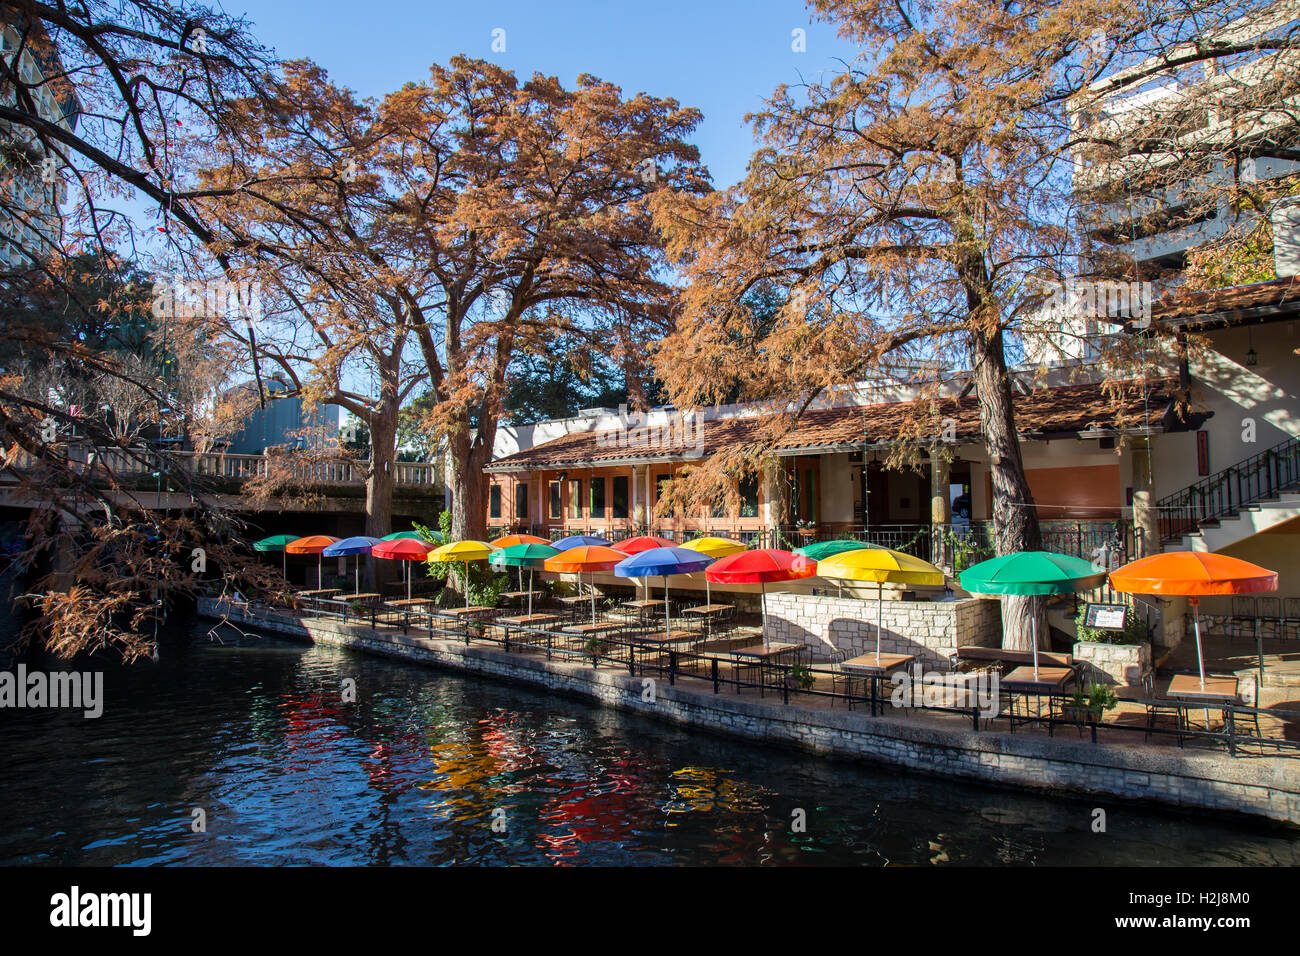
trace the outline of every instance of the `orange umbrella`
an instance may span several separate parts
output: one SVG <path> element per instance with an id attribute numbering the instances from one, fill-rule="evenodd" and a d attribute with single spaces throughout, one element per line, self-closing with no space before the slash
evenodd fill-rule
<path id="1" fill-rule="evenodd" d="M 1203 688 L 1205 677 L 1199 625 L 1199 597 L 1207 595 L 1235 595 L 1277 590 L 1278 573 L 1236 558 L 1216 553 L 1177 551 L 1151 555 L 1137 560 L 1109 573 L 1110 586 L 1121 592 L 1130 593 L 1188 596 L 1193 609 L 1200 681 Z"/>
<path id="2" fill-rule="evenodd" d="M 341 539 L 326 535 L 311 535 L 289 542 L 285 547 L 285 554 L 310 554 L 314 553 L 318 555 L 318 589 L 322 588 L 322 552 L 327 548 Z"/>
<path id="3" fill-rule="evenodd" d="M 594 545 L 581 545 L 562 552 L 544 561 L 543 570 L 560 573 L 576 573 L 580 575 L 584 572 L 594 573 L 600 571 L 608 571 L 627 558 L 627 554 L 609 547 Z M 593 580 L 591 594 L 593 625 L 596 617 L 594 579 Z"/>
<path id="4" fill-rule="evenodd" d="M 502 549 L 520 544 L 524 544 L 531 543 L 549 545 L 550 543 L 548 539 L 526 534 L 514 534 L 501 537 L 489 543 L 495 548 Z"/>

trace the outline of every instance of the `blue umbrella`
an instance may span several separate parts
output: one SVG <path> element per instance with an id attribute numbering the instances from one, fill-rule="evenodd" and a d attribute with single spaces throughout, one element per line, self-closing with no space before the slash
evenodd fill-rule
<path id="1" fill-rule="evenodd" d="M 663 578 L 665 593 L 665 626 L 666 636 L 671 636 L 667 577 L 671 575 L 695 573 L 704 569 L 716 559 L 691 549 L 676 547 L 661 547 L 646 550 L 627 558 L 614 566 L 615 576 L 638 578 L 658 576 Z"/>
<path id="2" fill-rule="evenodd" d="M 581 546 L 601 546 L 608 547 L 611 543 L 607 540 L 597 536 L 583 535 L 575 535 L 552 542 L 550 546 L 561 552 Z"/>
<path id="3" fill-rule="evenodd" d="M 325 556 L 335 557 L 350 555 L 358 555 L 355 567 L 355 593 L 360 593 L 359 584 L 359 555 L 364 554 L 369 554 L 373 546 L 378 543 L 381 539 L 365 536 L 354 536 L 339 541 L 329 546 L 321 553 Z"/>

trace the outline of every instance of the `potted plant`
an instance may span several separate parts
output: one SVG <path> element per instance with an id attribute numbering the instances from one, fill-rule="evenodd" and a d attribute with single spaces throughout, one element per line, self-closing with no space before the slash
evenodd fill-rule
<path id="1" fill-rule="evenodd" d="M 785 676 L 786 685 L 790 690 L 799 691 L 806 691 L 811 689 L 816 679 L 808 665 L 796 664 L 791 666 Z"/>
<path id="2" fill-rule="evenodd" d="M 361 599 L 355 599 L 349 603 L 348 608 L 349 613 L 355 617 L 363 617 L 366 613 L 366 605 Z"/>
<path id="3" fill-rule="evenodd" d="M 1065 719 L 1080 723 L 1094 723 L 1100 720 L 1102 714 L 1115 708 L 1119 702 L 1114 690 L 1110 685 L 1091 682 L 1081 688 L 1077 688 L 1063 706 Z"/>

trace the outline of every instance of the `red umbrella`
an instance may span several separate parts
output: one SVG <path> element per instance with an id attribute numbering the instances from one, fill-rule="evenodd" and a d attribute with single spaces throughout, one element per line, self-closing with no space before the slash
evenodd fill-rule
<path id="1" fill-rule="evenodd" d="M 716 583 L 760 583 L 761 593 L 764 644 L 767 645 L 765 591 L 765 584 L 793 580 L 814 576 L 817 563 L 791 552 L 775 549 L 761 549 L 740 552 L 720 559 L 705 569 L 706 580 Z"/>
<path id="2" fill-rule="evenodd" d="M 389 560 L 399 560 L 409 562 L 426 560 L 429 552 L 437 548 L 436 544 L 417 539 L 401 538 L 383 541 L 373 546 L 371 556 Z M 411 579 L 409 563 L 407 569 L 408 601 L 411 597 Z"/>
<path id="3" fill-rule="evenodd" d="M 676 543 L 665 538 L 654 536 L 632 536 L 624 539 L 610 546 L 615 550 L 620 551 L 629 556 L 648 550 L 661 547 L 672 547 Z M 643 579 L 647 600 L 649 595 L 648 586 L 648 579 Z"/>

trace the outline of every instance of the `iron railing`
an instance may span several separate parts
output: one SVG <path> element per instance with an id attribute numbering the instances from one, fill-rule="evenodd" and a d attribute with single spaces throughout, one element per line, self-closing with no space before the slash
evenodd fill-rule
<path id="1" fill-rule="evenodd" d="M 476 621 L 458 619 L 453 609 L 390 607 L 375 603 L 362 608 L 340 601 L 317 598 L 306 613 L 372 629 L 401 630 L 404 635 L 437 640 L 496 645 L 508 653 L 539 653 L 548 659 L 624 668 L 633 676 L 664 678 L 672 686 L 683 680 L 714 693 L 756 691 L 793 705 L 802 698 L 836 700 L 873 718 L 890 713 L 944 713 L 964 719 L 974 731 L 1006 732 L 1028 725 L 1053 733 L 1070 728 L 1098 743 L 1100 735 L 1143 734 L 1144 738 L 1174 737 L 1181 746 L 1188 741 L 1222 745 L 1234 756 L 1242 752 L 1300 755 L 1300 712 L 1269 710 L 1238 703 L 1193 701 L 1155 696 L 1153 689 L 1124 701 L 1130 710 L 1122 716 L 1080 712 L 1071 694 L 1064 692 L 1041 693 L 997 684 L 993 711 L 982 709 L 970 688 L 942 700 L 930 701 L 925 694 L 906 694 L 900 704 L 897 684 L 891 675 L 847 674 L 837 664 L 740 660 L 725 650 L 665 647 L 642 640 L 663 625 L 629 626 L 593 637 L 575 634 L 563 625 L 536 627 L 494 622 L 496 611 Z M 1209 710 L 1223 715 L 1219 729 L 1195 726 Z M 1260 718 L 1282 723 L 1276 734 L 1263 731 Z"/>
<path id="2" fill-rule="evenodd" d="M 1236 516 L 1243 507 L 1275 497 L 1287 490 L 1300 486 L 1300 439 L 1288 438 L 1279 444 L 1205 478 L 1157 501 L 1158 530 L 1163 540 L 1176 540 L 1199 529 L 1203 523 Z"/>

